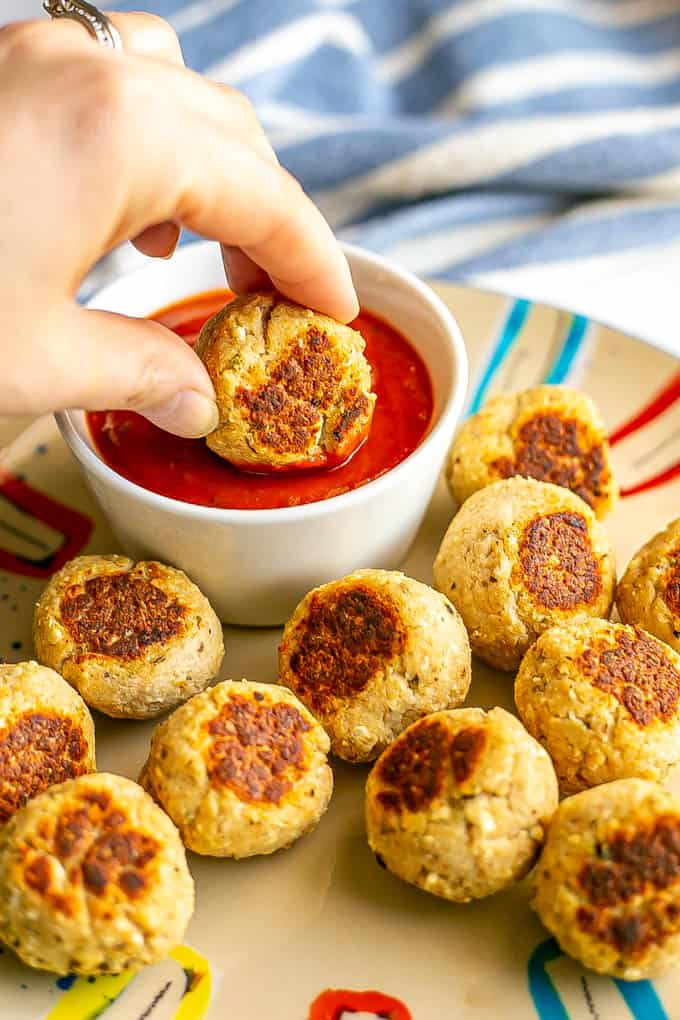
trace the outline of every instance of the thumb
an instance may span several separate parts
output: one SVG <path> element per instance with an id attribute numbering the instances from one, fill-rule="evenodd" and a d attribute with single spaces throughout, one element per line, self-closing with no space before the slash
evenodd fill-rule
<path id="1" fill-rule="evenodd" d="M 54 395 L 63 406 L 81 407 L 87 410 L 126 409 L 137 411 L 164 430 L 180 436 L 194 438 L 206 435 L 217 427 L 219 419 L 212 382 L 203 364 L 187 343 L 170 330 L 156 322 L 95 310 L 72 307 L 69 327 L 65 334 L 68 344 L 64 361 L 70 368 L 70 381 L 63 380 Z M 64 390 L 60 399 L 58 389 Z"/>

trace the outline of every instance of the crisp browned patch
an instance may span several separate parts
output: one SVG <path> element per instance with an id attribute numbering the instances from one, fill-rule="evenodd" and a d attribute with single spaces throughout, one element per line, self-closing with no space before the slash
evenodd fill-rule
<path id="1" fill-rule="evenodd" d="M 24 877 L 27 885 L 42 895 L 46 894 L 49 888 L 52 876 L 51 871 L 51 863 L 48 857 L 43 854 L 36 854 L 30 857 L 29 863 L 24 867 Z"/>
<path id="2" fill-rule="evenodd" d="M 331 703 L 353 697 L 365 688 L 372 677 L 403 652 L 406 642 L 406 634 L 398 609 L 388 596 L 362 583 L 312 596 L 307 617 L 300 623 L 292 639 L 297 644 L 289 662 L 296 692 L 316 710 L 321 711 Z"/>
<path id="3" fill-rule="evenodd" d="M 232 695 L 220 711 L 206 726 L 212 740 L 206 754 L 208 773 L 213 787 L 228 787 L 243 801 L 278 804 L 291 789 L 294 783 L 304 771 L 306 759 L 304 736 L 311 728 L 311 724 L 295 706 L 285 703 L 256 703 L 240 695 Z"/>
<path id="4" fill-rule="evenodd" d="M 104 895 L 109 884 L 116 884 L 128 898 L 134 899 L 140 896 L 146 888 L 148 877 L 145 873 L 147 866 L 156 856 L 158 845 L 155 839 L 134 829 L 125 827 L 123 819 L 109 831 L 103 831 L 91 844 L 81 864 L 83 879 L 88 891 L 96 895 Z"/>
<path id="5" fill-rule="evenodd" d="M 160 844 L 154 837 L 135 828 L 126 814 L 106 792 L 89 791 L 80 795 L 74 805 L 63 810 L 49 828 L 49 851 L 60 861 L 73 887 L 82 885 L 87 893 L 98 898 L 117 896 L 135 900 L 144 894 L 152 878 Z M 75 910 L 74 895 L 58 894 L 52 886 L 52 866 L 47 856 L 29 857 L 24 867 L 24 878 L 27 884 L 42 895 L 56 910 L 71 915 Z"/>
<path id="6" fill-rule="evenodd" d="M 674 616 L 680 618 L 680 547 L 672 553 L 673 562 L 666 575 L 663 596 L 664 601 Z"/>
<path id="7" fill-rule="evenodd" d="M 603 637 L 584 651 L 579 660 L 579 667 L 595 686 L 616 698 L 628 711 L 635 722 L 644 727 L 658 718 L 667 721 L 675 715 L 680 697 L 680 672 L 675 668 L 660 642 L 656 641 L 637 627 L 633 635 L 626 631 L 617 631 L 612 639 Z"/>
<path id="8" fill-rule="evenodd" d="M 602 444 L 593 442 L 586 425 L 576 419 L 562 417 L 558 412 L 535 415 L 521 425 L 517 432 L 513 458 L 500 458 L 492 463 L 491 467 L 504 479 L 517 475 L 553 483 L 569 489 L 581 497 L 593 508 L 607 497 L 607 487 L 611 479 Z"/>
<path id="9" fill-rule="evenodd" d="M 441 721 L 424 719 L 409 728 L 383 755 L 378 766 L 378 777 L 392 789 L 378 793 L 377 800 L 388 810 L 419 811 L 428 806 L 441 791 L 448 768 L 446 758 L 451 742 L 450 733 Z"/>
<path id="10" fill-rule="evenodd" d="M 313 449 L 317 443 L 322 422 L 321 412 L 325 412 L 336 398 L 342 372 L 338 357 L 326 335 L 311 327 L 304 342 L 293 348 L 271 371 L 271 381 L 254 391 L 242 387 L 236 392 L 245 409 L 257 443 L 279 454 L 293 453 L 302 454 Z"/>
<path id="11" fill-rule="evenodd" d="M 314 447 L 320 444 L 328 452 L 343 443 L 357 427 L 369 422 L 372 403 L 354 386 L 342 387 L 343 367 L 337 348 L 325 333 L 312 325 L 308 330 L 303 342 L 294 345 L 270 372 L 270 381 L 255 390 L 239 387 L 237 394 L 253 432 L 255 443 L 278 454 L 314 454 Z"/>
<path id="12" fill-rule="evenodd" d="M 90 578 L 67 589 L 61 600 L 61 616 L 73 639 L 91 653 L 129 660 L 142 656 L 147 646 L 168 641 L 182 632 L 186 614 L 186 608 L 144 577 L 134 573 L 122 572 Z"/>
<path id="13" fill-rule="evenodd" d="M 26 885 L 35 891 L 53 908 L 66 916 L 71 916 L 75 913 L 73 898 L 67 894 L 60 893 L 51 888 L 52 874 L 52 865 L 50 859 L 42 853 L 33 853 L 28 856 L 23 872 Z"/>
<path id="14" fill-rule="evenodd" d="M 456 782 L 462 783 L 471 776 L 484 749 L 486 742 L 486 735 L 484 729 L 480 727 L 470 726 L 459 731 L 452 740 L 450 750 L 453 773 Z"/>
<path id="15" fill-rule="evenodd" d="M 539 605 L 551 609 L 565 610 L 593 603 L 603 591 L 600 565 L 592 549 L 586 518 L 579 513 L 559 511 L 536 517 L 525 526 L 520 541 L 519 555 L 524 584 Z"/>
<path id="16" fill-rule="evenodd" d="M 279 454 L 304 453 L 311 450 L 316 445 L 321 424 L 321 416 L 318 409 L 307 403 L 297 401 L 289 396 L 283 386 L 273 383 L 268 383 L 254 391 L 241 387 L 236 392 L 246 411 L 257 444 Z"/>
<path id="17" fill-rule="evenodd" d="M 280 383 L 290 396 L 309 403 L 324 410 L 332 406 L 337 398 L 337 389 L 342 377 L 342 367 L 337 351 L 331 343 L 327 335 L 315 327 L 311 327 L 307 332 L 305 341 L 292 349 L 285 358 L 276 365 L 271 374 L 272 380 L 276 383 Z"/>
<path id="18" fill-rule="evenodd" d="M 661 943 L 680 929 L 680 816 L 667 814 L 633 830 L 617 830 L 610 835 L 605 843 L 597 846 L 597 857 L 586 862 L 577 877 L 589 904 L 577 911 L 577 921 L 581 929 L 601 941 L 608 942 L 628 958 L 640 957 L 649 945 Z"/>
<path id="19" fill-rule="evenodd" d="M 50 786 L 80 775 L 88 770 L 86 761 L 88 745 L 82 730 L 70 717 L 48 712 L 27 712 L 20 715 L 10 727 L 0 731 L 0 825 L 33 796 Z"/>
<path id="20" fill-rule="evenodd" d="M 345 390 L 343 397 L 343 407 L 332 423 L 331 428 L 334 440 L 340 445 L 354 430 L 358 422 L 362 424 L 368 420 L 371 408 L 370 400 L 364 394 L 358 394 L 356 388 Z"/>

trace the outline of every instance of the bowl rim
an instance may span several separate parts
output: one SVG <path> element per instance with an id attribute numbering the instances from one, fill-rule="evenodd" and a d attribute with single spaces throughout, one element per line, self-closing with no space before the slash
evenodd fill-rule
<path id="1" fill-rule="evenodd" d="M 349 260 L 363 260 L 382 270 L 413 291 L 428 304 L 443 326 L 453 349 L 455 375 L 437 421 L 418 446 L 402 461 L 378 477 L 347 492 L 322 500 L 286 507 L 254 509 L 235 509 L 205 506 L 186 502 L 154 492 L 116 472 L 81 437 L 71 418 L 72 413 L 81 413 L 79 409 L 62 410 L 55 414 L 57 425 L 67 445 L 86 470 L 100 477 L 104 483 L 141 500 L 159 510 L 214 523 L 284 523 L 322 516 L 365 502 L 390 487 L 424 457 L 452 420 L 460 416 L 467 391 L 469 366 L 467 353 L 457 321 L 443 301 L 431 288 L 412 273 L 380 255 L 352 244 L 342 243 L 341 247 Z M 143 278 L 156 264 L 150 264 L 124 274 L 96 292 L 87 302 L 87 307 L 96 307 L 101 295 L 108 287 L 122 279 Z M 177 259 L 191 258 L 193 252 L 213 246 L 215 242 L 197 241 L 182 246 L 176 255 Z"/>

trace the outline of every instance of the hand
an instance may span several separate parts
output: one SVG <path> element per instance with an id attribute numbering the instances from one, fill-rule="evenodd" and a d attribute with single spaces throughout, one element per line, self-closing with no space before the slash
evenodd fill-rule
<path id="1" fill-rule="evenodd" d="M 178 40 L 166 22 L 148 15 L 113 15 L 126 47 L 124 54 L 98 48 L 82 27 L 70 21 L 22 23 L 0 30 L 0 306 L 3 328 L 0 343 L 0 414 L 36 414 L 68 407 L 134 409 L 169 431 L 190 437 L 208 433 L 218 421 L 212 384 L 201 362 L 185 343 L 157 323 L 79 308 L 74 298 L 85 275 L 102 255 L 129 238 L 146 254 L 165 257 L 175 249 L 181 225 L 222 243 L 231 286 L 238 291 L 252 289 L 268 278 L 284 295 L 347 322 L 359 310 L 347 264 L 326 222 L 295 180 L 279 165 L 247 99 L 234 90 L 210 82 L 184 68 Z"/>

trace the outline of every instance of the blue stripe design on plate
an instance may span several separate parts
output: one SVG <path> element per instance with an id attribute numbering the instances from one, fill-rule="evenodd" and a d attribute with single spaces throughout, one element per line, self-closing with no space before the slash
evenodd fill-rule
<path id="1" fill-rule="evenodd" d="M 585 338 L 589 327 L 589 320 L 582 316 L 577 315 L 572 317 L 571 323 L 558 357 L 544 380 L 545 384 L 559 385 L 568 377 L 573 367 L 575 360 Z"/>
<path id="2" fill-rule="evenodd" d="M 569 1016 L 555 987 L 546 969 L 547 965 L 564 955 L 557 942 L 553 937 L 538 945 L 530 957 L 527 968 L 529 989 L 538 1017 L 542 1020 L 569 1020 Z M 671 1020 L 660 1000 L 652 983 L 648 981 L 630 982 L 613 979 L 615 984 L 634 1020 Z"/>
<path id="3" fill-rule="evenodd" d="M 500 335 L 472 399 L 468 413 L 474 415 L 481 407 L 488 389 L 495 375 L 520 334 L 531 308 L 531 302 L 522 299 L 514 302 L 501 331 Z"/>
<path id="4" fill-rule="evenodd" d="M 563 955 L 561 950 L 555 939 L 551 938 L 540 944 L 534 951 L 529 960 L 528 967 L 528 981 L 529 989 L 538 1017 L 542 1020 L 569 1020 L 569 1016 L 545 968 L 547 964 Z"/>
<path id="5" fill-rule="evenodd" d="M 615 980 L 616 985 L 628 1008 L 634 1020 L 671 1020 L 660 1000 L 652 983 L 648 981 L 630 982 Z"/>

